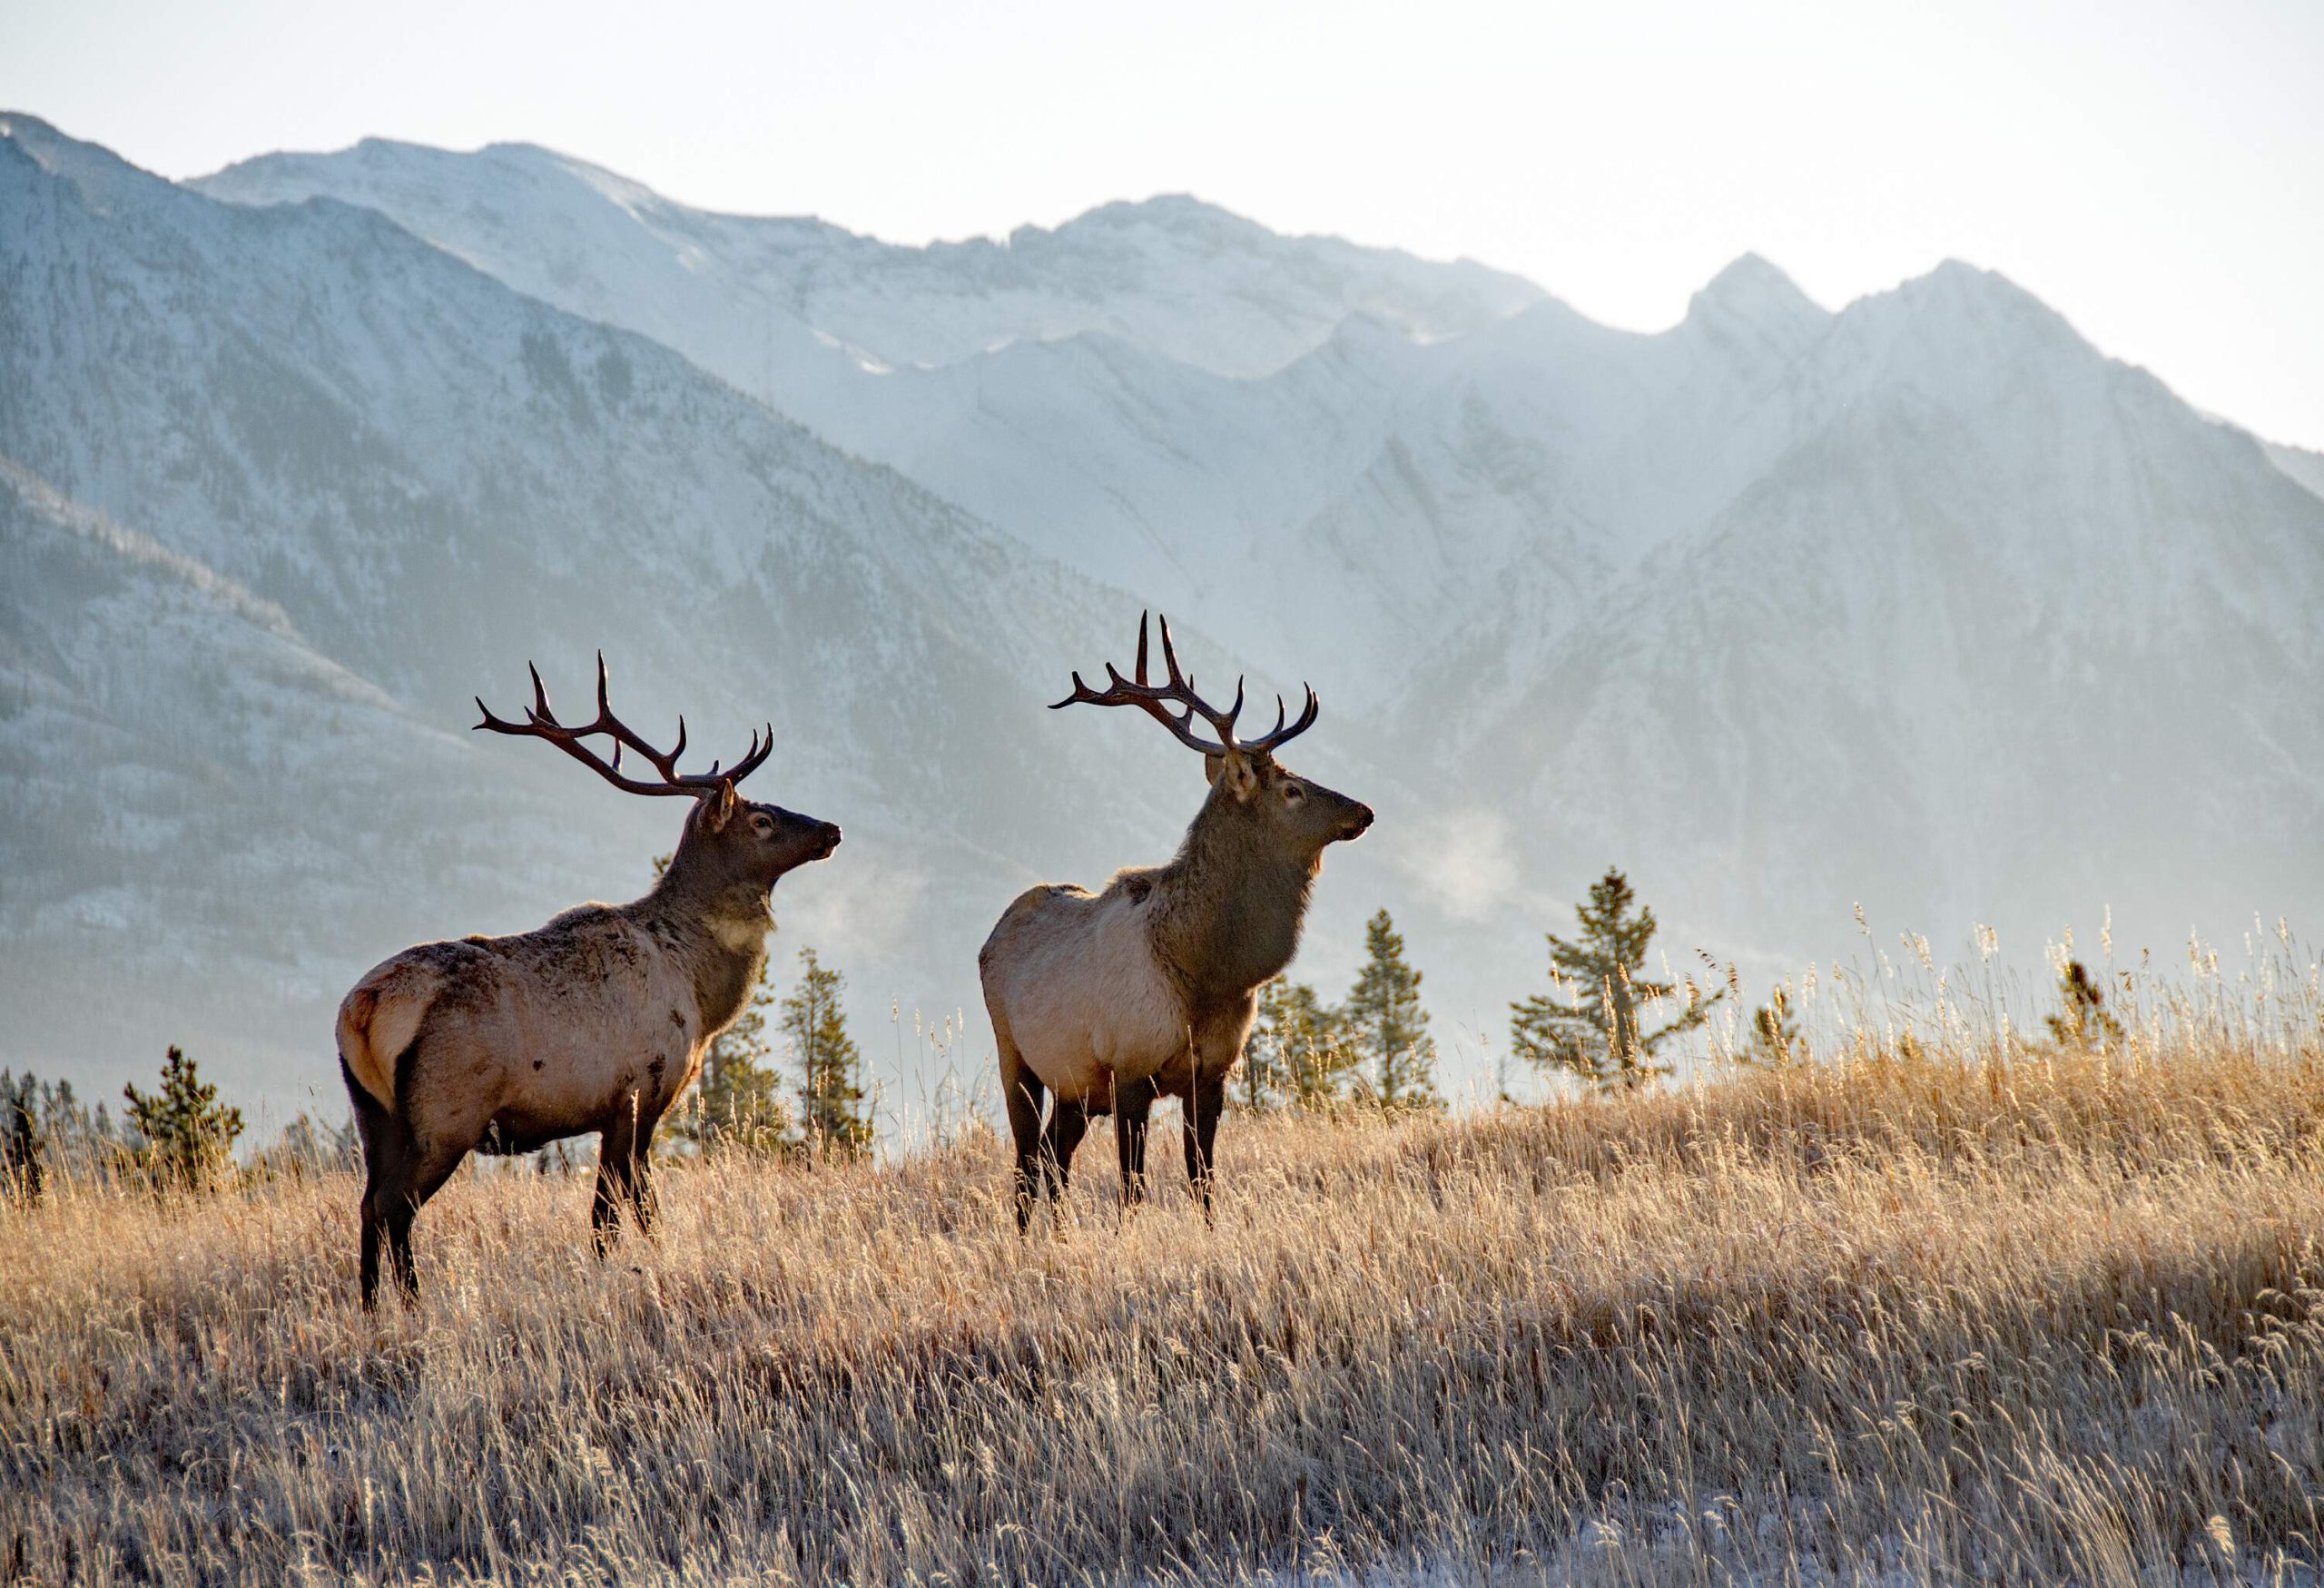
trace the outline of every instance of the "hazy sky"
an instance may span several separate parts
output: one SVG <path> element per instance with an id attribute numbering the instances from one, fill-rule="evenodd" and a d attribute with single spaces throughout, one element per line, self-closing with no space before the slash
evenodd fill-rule
<path id="1" fill-rule="evenodd" d="M 1646 330 L 1674 321 L 1691 291 L 1737 252 L 1757 249 L 1834 306 L 1955 256 L 2002 270 L 2050 301 L 2108 351 L 2150 366 L 2191 399 L 2276 438 L 2324 448 L 2324 0 L 1887 4 L 1421 5 L 1065 3 L 531 5 L 441 0 L 358 6 L 277 0 L 0 0 L 0 106 L 31 112 L 172 177 L 271 149 L 336 149 L 370 133 L 467 149 L 494 140 L 531 140 L 599 162 L 698 205 L 764 212 L 809 213 L 905 242 L 1056 222 L 1107 199 L 1188 191 L 1284 230 L 1328 232 L 1518 270 L 1596 318 Z"/>

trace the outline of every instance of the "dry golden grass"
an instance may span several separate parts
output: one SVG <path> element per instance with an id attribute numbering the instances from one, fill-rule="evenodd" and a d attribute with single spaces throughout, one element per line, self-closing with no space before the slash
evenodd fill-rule
<path id="1" fill-rule="evenodd" d="M 1058 1231 L 1020 1241 L 1009 1225 L 1001 1145 L 981 1135 L 884 1167 L 828 1171 L 728 1164 L 665 1173 L 665 1231 L 602 1264 L 587 1255 L 585 1180 L 498 1177 L 455 1183 L 419 1222 L 422 1305 L 367 1318 L 352 1303 L 353 1183 L 338 1179 L 176 1208 L 94 1191 L 0 1215 L 0 1577 L 192 1582 L 369 1579 L 1005 1583 L 1285 1581 L 2310 1581 L 2324 1526 L 2324 1057 L 2220 1037 L 2133 1059 L 1871 1057 L 1648 1097 L 1397 1125 L 1229 1119 L 1219 1225 L 1205 1229 L 1171 1170 L 1157 1204 L 1118 1228 L 1108 1137 L 1099 1131 Z"/>

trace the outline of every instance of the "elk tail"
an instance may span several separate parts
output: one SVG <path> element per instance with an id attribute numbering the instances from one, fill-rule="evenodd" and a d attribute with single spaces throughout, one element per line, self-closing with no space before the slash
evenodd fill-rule
<path id="1" fill-rule="evenodd" d="M 351 1079 L 393 1116 L 396 1111 L 396 1070 L 399 1058 L 412 1042 L 430 1002 L 433 987 L 421 991 L 399 985 L 392 978 L 369 977 L 350 991 L 340 1006 L 337 1024 L 337 1041 L 340 1058 Z"/>

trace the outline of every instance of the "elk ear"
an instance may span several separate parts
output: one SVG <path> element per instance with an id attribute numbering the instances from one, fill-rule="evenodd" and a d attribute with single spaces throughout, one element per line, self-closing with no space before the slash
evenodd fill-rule
<path id="1" fill-rule="evenodd" d="M 703 822 L 707 831 L 714 833 L 723 830 L 734 814 L 737 801 L 736 792 L 733 781 L 722 781 L 716 793 L 705 797 L 703 803 Z"/>
<path id="2" fill-rule="evenodd" d="M 1258 776 L 1249 759 L 1240 754 L 1224 755 L 1213 753 L 1206 755 L 1206 779 L 1215 786 L 1225 777 L 1229 793 L 1238 801 L 1247 801 L 1257 791 Z"/>

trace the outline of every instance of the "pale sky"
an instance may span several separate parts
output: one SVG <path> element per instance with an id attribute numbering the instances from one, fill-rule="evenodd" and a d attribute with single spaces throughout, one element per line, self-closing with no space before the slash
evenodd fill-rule
<path id="1" fill-rule="evenodd" d="M 438 0 L 359 6 L 288 0 L 0 0 L 0 107 L 30 112 L 168 176 L 194 175 L 261 151 L 335 149 L 372 134 L 463 149 L 502 139 L 537 142 L 597 162 L 693 204 L 753 212 L 809 213 L 901 242 L 1052 224 L 1107 200 L 1187 191 L 1285 231 L 1325 232 L 1512 269 L 1609 323 L 1657 330 L 1729 258 L 1757 250 L 1833 307 L 1956 257 L 2001 270 L 2058 308 L 2103 350 L 2150 367 L 2191 400 L 2276 439 L 2324 449 L 2324 0 L 2073 0 L 1858 4 L 1315 5 L 1034 3 L 537 5 Z"/>

